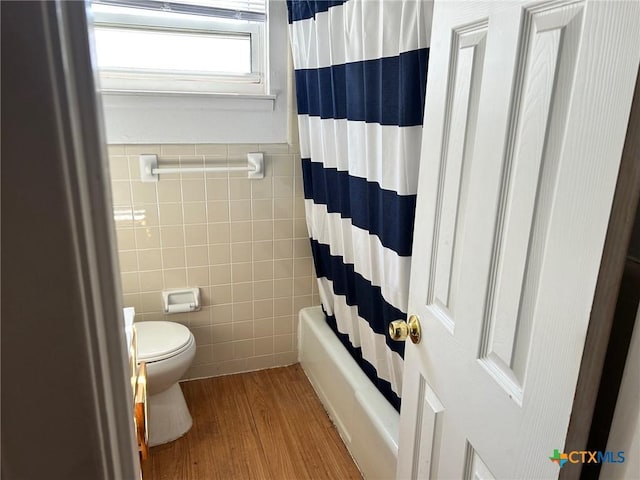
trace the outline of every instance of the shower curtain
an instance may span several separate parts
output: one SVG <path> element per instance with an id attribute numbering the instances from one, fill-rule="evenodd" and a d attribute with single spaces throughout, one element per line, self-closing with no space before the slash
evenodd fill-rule
<path id="1" fill-rule="evenodd" d="M 294 63 L 306 214 L 322 306 L 330 326 L 383 395 L 399 410 L 403 367 L 404 343 L 391 341 L 386 333 L 390 321 L 406 318 L 409 276 L 428 56 L 429 28 L 422 0 L 288 0 L 289 28 Z"/>

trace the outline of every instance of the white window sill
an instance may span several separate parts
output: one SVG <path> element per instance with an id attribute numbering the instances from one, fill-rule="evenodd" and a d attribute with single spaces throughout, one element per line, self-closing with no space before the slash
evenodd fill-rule
<path id="1" fill-rule="evenodd" d="M 240 108 L 244 106 L 254 107 L 260 110 L 274 110 L 276 101 L 278 95 L 235 94 L 231 93 L 193 92 L 169 91 L 148 91 L 105 89 L 100 92 L 104 96 L 127 97 L 151 97 L 160 102 L 169 97 L 197 98 L 201 101 L 215 101 L 217 108 L 224 108 L 225 104 L 233 108 Z"/>
<path id="2" fill-rule="evenodd" d="M 283 143 L 287 141 L 287 95 L 203 94 L 205 93 L 104 91 L 102 97 L 108 143 Z"/>
<path id="3" fill-rule="evenodd" d="M 272 0 L 268 2 L 269 14 L 270 74 L 269 83 L 273 95 L 237 94 L 221 93 L 217 94 L 203 93 L 122 91 L 106 90 L 101 92 L 105 122 L 107 142 L 113 144 L 130 143 L 286 143 L 288 139 L 288 118 L 289 110 L 288 77 L 287 14 L 285 1 Z"/>

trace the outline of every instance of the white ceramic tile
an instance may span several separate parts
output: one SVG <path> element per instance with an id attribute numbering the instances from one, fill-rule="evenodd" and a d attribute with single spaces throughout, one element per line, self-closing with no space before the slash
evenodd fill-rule
<path id="1" fill-rule="evenodd" d="M 262 241 L 258 242 L 253 242 L 253 261 L 260 261 L 271 260 L 274 258 L 273 251 L 273 241 Z"/>
<path id="2" fill-rule="evenodd" d="M 228 156 L 229 160 L 240 160 L 246 158 L 247 153 L 254 152 L 259 152 L 260 144 L 228 144 Z"/>
<path id="3" fill-rule="evenodd" d="M 163 272 L 163 288 L 167 289 L 172 288 L 183 288 L 188 286 L 187 279 L 187 272 L 185 268 L 166 268 Z"/>
<path id="4" fill-rule="evenodd" d="M 183 179 L 181 183 L 182 193 L 182 198 L 184 202 L 206 202 L 207 198 L 205 192 L 205 183 L 204 179 Z"/>
<path id="5" fill-rule="evenodd" d="M 255 261 L 251 264 L 253 269 L 253 280 L 259 281 L 262 280 L 269 280 L 273 279 L 274 272 L 274 268 L 273 261 Z"/>
<path id="6" fill-rule="evenodd" d="M 253 339 L 248 339 L 250 340 L 233 341 L 234 353 L 234 359 L 242 359 L 247 358 L 253 356 L 254 352 L 253 347 Z"/>
<path id="7" fill-rule="evenodd" d="M 174 225 L 172 226 L 164 226 L 160 227 L 160 233 L 161 243 L 162 247 L 185 247 L 184 228 L 182 225 Z"/>
<path id="8" fill-rule="evenodd" d="M 117 190 L 114 211 L 121 251 L 120 255 L 124 302 L 137 308 L 140 320 L 169 320 L 184 324 L 195 330 L 198 344 L 198 364 L 191 367 L 186 375 L 211 376 L 288 364 L 296 358 L 294 317 L 299 309 L 320 302 L 308 242 L 298 147 L 289 145 L 162 144 L 152 145 L 114 146 L 110 147 L 112 178 Z M 265 152 L 266 179 L 250 181 L 242 174 L 187 174 L 163 175 L 158 183 L 144 184 L 139 181 L 138 155 L 142 153 L 160 153 L 163 165 L 187 165 L 222 164 L 243 158 L 249 150 Z M 199 286 L 203 309 L 188 314 L 166 315 L 162 312 L 160 289 Z"/>
<path id="9" fill-rule="evenodd" d="M 130 180 L 128 157 L 123 155 L 115 155 L 109 157 L 109 167 L 110 175 L 112 180 Z"/>
<path id="10" fill-rule="evenodd" d="M 130 203 L 132 198 L 131 195 L 131 183 L 127 180 L 116 180 L 111 183 L 111 191 L 112 197 L 114 204 L 123 204 Z"/>
<path id="11" fill-rule="evenodd" d="M 174 203 L 172 204 L 159 204 L 159 222 L 161 226 L 168 225 L 183 225 L 182 203 Z"/>
<path id="12" fill-rule="evenodd" d="M 212 327 L 212 341 L 214 345 L 219 343 L 223 343 L 232 341 L 233 337 L 233 326 L 230 322 L 226 324 L 214 325 Z"/>
<path id="13" fill-rule="evenodd" d="M 134 229 L 135 233 L 135 239 L 138 250 L 139 249 L 159 248 L 161 245 L 161 240 L 160 229 L 157 227 L 142 227 Z"/>
<path id="14" fill-rule="evenodd" d="M 184 314 L 187 318 L 189 322 L 190 327 L 202 327 L 211 326 L 209 306 L 203 306 L 200 311 L 191 312 Z"/>
<path id="15" fill-rule="evenodd" d="M 214 224 L 208 224 L 208 237 L 210 244 L 226 244 L 230 243 L 230 223 L 216 223 Z"/>
<path id="16" fill-rule="evenodd" d="M 140 294 L 141 304 L 141 309 L 143 313 L 156 312 L 161 312 L 163 309 L 163 305 L 161 293 L 159 290 L 154 292 L 146 292 Z"/>
<path id="17" fill-rule="evenodd" d="M 270 157 L 273 154 L 284 154 L 288 153 L 288 144 L 285 143 L 281 144 L 260 144 L 258 147 L 258 151 L 262 152 Z"/>
<path id="18" fill-rule="evenodd" d="M 188 267 L 205 266 L 209 266 L 208 250 L 208 246 L 204 245 L 198 246 L 190 246 L 186 247 L 186 263 Z"/>
<path id="19" fill-rule="evenodd" d="M 233 315 L 233 323 L 244 322 L 253 320 L 253 302 L 235 302 L 232 309 Z"/>
<path id="20" fill-rule="evenodd" d="M 273 315 L 273 298 L 266 298 L 268 299 L 254 301 L 254 319 L 272 319 Z"/>
<path id="21" fill-rule="evenodd" d="M 274 218 L 273 209 L 273 199 L 261 199 L 257 200 L 252 200 L 252 210 L 253 220 L 269 220 Z"/>
<path id="22" fill-rule="evenodd" d="M 243 321 L 233 322 L 232 331 L 233 341 L 252 339 L 254 337 L 253 326 L 253 321 Z"/>
<path id="23" fill-rule="evenodd" d="M 278 316 L 293 315 L 293 300 L 291 296 L 284 298 L 274 298 L 273 305 L 273 312 L 274 316 Z"/>
<path id="24" fill-rule="evenodd" d="M 142 205 L 134 204 L 131 213 L 134 226 L 139 227 L 152 227 L 159 226 L 159 212 L 158 205 Z"/>
<path id="25" fill-rule="evenodd" d="M 209 343 L 209 345 L 200 346 L 196 346 L 196 353 L 192 363 L 195 366 L 206 363 L 211 363 L 213 360 L 213 352 L 212 347 Z"/>
<path id="26" fill-rule="evenodd" d="M 213 357 L 216 362 L 222 361 L 229 360 L 233 358 L 233 344 L 231 342 L 218 344 L 212 347 L 213 353 Z"/>
<path id="27" fill-rule="evenodd" d="M 293 294 L 293 278 L 286 278 L 284 279 L 278 279 L 274 280 L 274 284 L 273 295 L 274 299 L 279 298 L 285 297 L 290 298 Z"/>
<path id="28" fill-rule="evenodd" d="M 230 218 L 232 222 L 243 221 L 251 220 L 252 215 L 251 208 L 251 200 L 231 200 L 230 203 Z"/>
<path id="29" fill-rule="evenodd" d="M 258 281 L 254 282 L 254 299 L 258 300 L 262 300 L 266 299 L 273 298 L 273 281 L 269 280 L 267 281 Z"/>
<path id="30" fill-rule="evenodd" d="M 169 269 L 173 268 L 186 267 L 185 248 L 162 248 L 162 261 L 163 267 Z"/>
<path id="31" fill-rule="evenodd" d="M 252 222 L 235 222 L 230 224 L 230 230 L 231 236 L 230 238 L 231 242 L 247 242 L 252 241 Z"/>
<path id="32" fill-rule="evenodd" d="M 229 194 L 228 181 L 226 178 L 208 178 L 206 181 L 206 191 L 207 201 L 223 201 L 228 202 L 229 198 Z"/>
<path id="33" fill-rule="evenodd" d="M 230 200 L 245 200 L 251 198 L 251 183 L 255 182 L 259 182 L 262 180 L 251 180 L 247 178 L 229 178 L 229 194 Z"/>
<path id="34" fill-rule="evenodd" d="M 207 221 L 210 223 L 229 222 L 230 218 L 229 201 L 215 201 L 213 202 L 207 202 Z"/>
<path id="35" fill-rule="evenodd" d="M 293 350 L 293 334 L 287 334 L 283 335 L 274 335 L 274 353 L 281 353 L 291 351 Z"/>
<path id="36" fill-rule="evenodd" d="M 260 199 L 269 199 L 273 197 L 273 192 L 272 181 L 271 177 L 266 177 L 263 179 L 251 181 L 251 197 L 253 200 Z"/>
<path id="37" fill-rule="evenodd" d="M 140 287 L 139 276 L 138 272 L 122 272 L 121 275 L 121 281 L 123 293 L 136 293 L 140 291 Z"/>
<path id="38" fill-rule="evenodd" d="M 274 260 L 274 278 L 278 279 L 283 278 L 288 278 L 293 277 L 293 268 L 294 264 L 292 259 L 283 259 L 279 260 Z"/>
<path id="39" fill-rule="evenodd" d="M 273 337 L 268 337 L 256 338 L 254 341 L 254 351 L 256 356 L 272 354 L 273 352 Z"/>
<path id="40" fill-rule="evenodd" d="M 273 225 L 273 236 L 274 240 L 289 239 L 293 238 L 293 219 L 288 219 L 286 220 L 274 220 Z"/>
<path id="41" fill-rule="evenodd" d="M 228 323 L 232 321 L 232 304 L 227 304 L 223 305 L 212 305 L 210 310 L 210 314 L 211 321 L 213 325 L 225 323 Z"/>
<path id="42" fill-rule="evenodd" d="M 161 153 L 163 156 L 170 155 L 195 155 L 195 144 L 162 144 L 161 147 Z"/>
<path id="43" fill-rule="evenodd" d="M 195 149 L 197 154 L 212 156 L 227 157 L 227 144 L 196 144 Z"/>
<path id="44" fill-rule="evenodd" d="M 213 343 L 212 338 L 212 326 L 200 326 L 198 327 L 191 327 L 191 332 L 193 333 L 195 341 L 198 346 L 210 345 Z"/>
<path id="45" fill-rule="evenodd" d="M 232 284 L 232 297 L 234 304 L 234 308 L 240 302 L 251 302 L 253 299 L 253 290 L 251 281 L 244 283 L 236 283 Z M 234 318 L 235 321 L 235 315 Z"/>
<path id="46" fill-rule="evenodd" d="M 117 246 L 118 250 L 136 250 L 135 230 L 131 228 L 125 229 L 119 229 L 116 231 L 117 241 Z"/>
<path id="47" fill-rule="evenodd" d="M 209 260 L 211 265 L 227 264 L 231 263 L 231 253 L 230 244 L 211 245 L 210 243 L 209 248 Z"/>
<path id="48" fill-rule="evenodd" d="M 244 262 L 248 262 L 252 261 L 252 252 L 253 246 L 251 242 L 245 242 L 241 243 L 231 243 L 231 259 L 233 263 Z"/>
<path id="49" fill-rule="evenodd" d="M 162 269 L 162 260 L 161 253 L 160 249 L 149 249 L 147 250 L 138 250 L 138 266 L 140 271 L 157 270 Z"/>
<path id="50" fill-rule="evenodd" d="M 207 217 L 206 202 L 195 202 L 193 203 L 183 203 L 184 224 L 201 224 L 207 222 Z"/>
<path id="51" fill-rule="evenodd" d="M 286 219 L 293 218 L 293 198 L 289 197 L 290 198 L 274 198 L 273 203 L 273 219 Z"/>
<path id="52" fill-rule="evenodd" d="M 244 263 L 232 263 L 232 281 L 235 285 L 235 283 L 245 282 L 249 282 L 253 280 L 253 270 L 251 261 Z"/>
<path id="53" fill-rule="evenodd" d="M 207 224 L 193 224 L 191 225 L 185 225 L 184 228 L 185 242 L 187 246 L 206 245 L 208 244 L 208 231 Z"/>
<path id="54" fill-rule="evenodd" d="M 278 176 L 273 178 L 273 190 L 274 198 L 278 198 L 280 197 L 287 198 L 291 198 L 293 195 L 294 185 L 294 181 L 292 176 L 284 177 L 286 176 Z"/>
<path id="55" fill-rule="evenodd" d="M 107 146 L 108 157 L 115 156 L 125 155 L 126 151 L 125 150 L 125 145 L 119 144 L 111 144 Z"/>
<path id="56" fill-rule="evenodd" d="M 274 334 L 276 335 L 293 334 L 293 329 L 294 315 L 287 315 L 289 316 L 274 317 Z"/>
<path id="57" fill-rule="evenodd" d="M 159 155 L 161 154 L 161 146 L 156 144 L 126 144 L 125 147 L 125 153 L 128 155 L 154 154 Z"/>
<path id="58" fill-rule="evenodd" d="M 224 285 L 214 285 L 210 287 L 211 293 L 211 301 L 212 305 L 215 305 L 231 303 L 233 302 L 232 289 L 232 284 L 226 284 Z"/>
<path id="59" fill-rule="evenodd" d="M 199 267 L 191 267 L 187 268 L 187 281 L 189 285 L 196 286 L 206 286 L 210 285 L 209 276 L 209 266 L 201 266 Z"/>
<path id="60" fill-rule="evenodd" d="M 139 273 L 140 291 L 145 292 L 155 291 L 162 290 L 164 286 L 163 279 L 163 270 L 155 270 L 153 271 L 143 271 Z"/>
<path id="61" fill-rule="evenodd" d="M 254 320 L 254 333 L 256 337 L 269 337 L 272 342 L 272 338 L 274 330 L 274 322 L 273 317 L 262 319 L 258 319 Z"/>
<path id="62" fill-rule="evenodd" d="M 132 197 L 134 203 L 143 204 L 154 204 L 158 203 L 158 200 L 156 188 L 156 183 L 144 183 L 135 181 L 131 183 Z"/>
<path id="63" fill-rule="evenodd" d="M 223 264 L 221 265 L 213 265 L 209 267 L 209 276 L 211 285 L 231 284 L 231 264 Z"/>

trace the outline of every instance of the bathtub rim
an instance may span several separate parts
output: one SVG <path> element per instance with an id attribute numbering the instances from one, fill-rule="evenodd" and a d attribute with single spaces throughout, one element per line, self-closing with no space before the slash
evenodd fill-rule
<path id="1" fill-rule="evenodd" d="M 397 461 L 399 433 L 399 414 L 377 389 L 351 356 L 326 322 L 324 314 L 320 306 L 302 308 L 298 314 L 298 359 L 305 373 L 338 431 L 358 467 L 365 478 L 394 478 Z M 348 392 L 332 392 L 331 381 L 325 379 L 339 376 L 348 386 Z M 374 455 L 368 454 L 369 450 L 385 452 L 387 460 L 384 462 L 386 475 L 380 471 L 380 466 Z M 317 342 L 312 348 L 320 352 L 305 348 L 305 335 L 309 335 Z M 356 442 L 366 434 L 367 444 L 365 448 Z M 352 421 L 353 417 L 369 423 L 356 425 Z"/>

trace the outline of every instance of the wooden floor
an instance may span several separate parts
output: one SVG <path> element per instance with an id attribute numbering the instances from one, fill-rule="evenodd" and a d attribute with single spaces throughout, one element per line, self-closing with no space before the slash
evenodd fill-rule
<path id="1" fill-rule="evenodd" d="M 143 466 L 143 480 L 154 480 L 275 479 L 279 480 L 298 479 L 362 479 L 360 474 L 300 366 L 293 366 L 243 374 L 186 382 L 181 385 L 193 418 L 193 427 L 185 436 L 171 443 L 152 448 L 149 457 Z"/>

